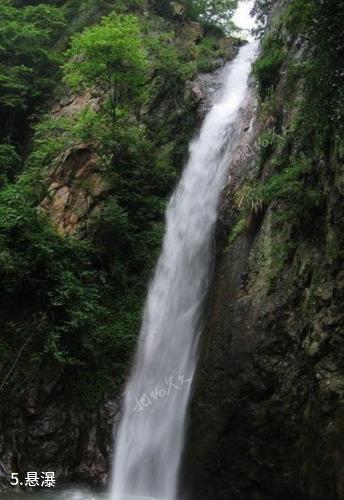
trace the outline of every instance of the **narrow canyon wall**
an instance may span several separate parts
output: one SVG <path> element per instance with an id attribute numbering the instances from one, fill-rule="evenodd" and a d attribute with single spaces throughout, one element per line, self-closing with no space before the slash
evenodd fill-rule
<path id="1" fill-rule="evenodd" d="M 290 68 L 307 62 L 314 50 L 306 38 L 292 33 L 286 22 L 286 10 L 292 2 L 275 2 L 263 42 L 271 36 L 283 44 L 285 56 L 283 64 L 273 70 L 274 85 L 271 95 L 260 99 L 257 109 L 251 106 L 254 122 L 248 120 L 238 161 L 230 166 L 230 179 L 225 189 L 218 228 L 216 270 L 209 297 L 197 380 L 195 385 L 182 478 L 187 492 L 193 499 L 240 500 L 331 500 L 344 498 L 344 373 L 343 354 L 344 296 L 343 245 L 344 214 L 343 207 L 343 136 L 338 132 L 311 155 L 301 142 L 302 128 L 294 135 L 292 131 L 303 103 L 307 103 L 307 80 L 302 76 L 290 81 Z M 291 187 L 289 174 L 283 177 L 282 165 L 291 165 L 304 153 L 311 166 Z M 307 140 L 317 142 L 316 136 L 307 130 Z M 247 202 L 248 192 L 251 196 L 242 220 L 242 206 Z M 261 195 L 256 195 L 261 184 L 267 186 Z M 305 201 L 311 190 L 312 201 Z M 312 108 L 320 104 L 310 100 Z M 305 120 L 300 126 L 308 127 Z"/>

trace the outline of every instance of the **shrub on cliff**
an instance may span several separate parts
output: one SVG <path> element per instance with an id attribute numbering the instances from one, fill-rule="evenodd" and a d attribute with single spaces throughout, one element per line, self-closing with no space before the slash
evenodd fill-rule
<path id="1" fill-rule="evenodd" d="M 262 52 L 260 56 L 253 65 L 253 72 L 258 84 L 260 96 L 264 99 L 268 94 L 271 89 L 275 86 L 279 79 L 279 71 L 285 58 L 285 51 L 281 41 L 277 38 L 270 37 L 265 39 L 262 45 Z"/>
<path id="2" fill-rule="evenodd" d="M 130 106 L 142 96 L 142 88 L 146 78 L 147 61 L 145 52 L 142 47 L 141 34 L 138 19 L 131 15 L 111 15 L 104 18 L 101 24 L 91 27 L 76 35 L 72 39 L 71 46 L 67 54 L 70 59 L 64 66 L 65 74 L 65 81 L 75 89 L 97 87 L 106 91 L 108 97 L 109 109 L 115 121 L 120 108 L 129 104 Z"/>

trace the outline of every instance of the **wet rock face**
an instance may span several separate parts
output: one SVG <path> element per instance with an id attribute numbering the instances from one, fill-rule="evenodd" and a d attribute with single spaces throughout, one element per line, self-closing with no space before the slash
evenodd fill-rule
<path id="1" fill-rule="evenodd" d="M 69 481 L 84 482 L 98 488 L 104 488 L 108 481 L 113 442 L 113 435 L 119 416 L 119 399 L 108 399 L 98 410 L 93 412 L 74 407 L 63 399 L 63 372 L 55 373 L 55 377 L 48 380 L 37 378 L 31 381 L 20 400 L 21 404 L 14 407 L 8 402 L 2 410 L 2 417 L 0 421 L 0 492 L 9 489 L 10 476 L 11 472 L 18 472 L 23 479 L 28 471 L 54 471 L 57 479 L 57 485 Z"/>
<path id="2" fill-rule="evenodd" d="M 329 198 L 326 218 L 314 222 L 314 237 L 300 237 L 296 250 L 286 261 L 275 284 L 271 286 L 272 254 L 278 235 L 272 230 L 274 207 L 269 207 L 248 230 L 224 251 L 219 252 L 216 273 L 210 292 L 202 348 L 191 411 L 182 482 L 194 500 L 263 500 L 280 498 L 284 500 L 340 500 L 344 498 L 344 440 L 343 436 L 344 408 L 344 343 L 343 336 L 344 314 L 344 273 L 340 264 L 327 255 L 326 241 L 330 236 L 336 240 L 344 225 L 343 201 L 340 191 L 326 185 Z M 231 220 L 233 194 L 241 178 L 250 172 L 250 161 L 234 163 L 223 200 L 218 229 L 218 244 L 223 249 Z M 327 166 L 334 176 L 328 179 L 329 184 L 337 186 L 340 158 L 333 155 Z M 327 223 L 335 217 L 336 227 Z"/>
<path id="3" fill-rule="evenodd" d="M 299 261 L 288 269 L 279 289 L 269 297 L 259 294 L 257 285 L 250 273 L 249 260 L 255 250 L 256 241 L 263 236 L 258 234 L 240 238 L 221 264 L 213 287 L 199 376 L 192 408 L 190 438 L 186 461 L 196 499 L 292 499 L 343 499 L 344 440 L 343 435 L 343 389 L 344 385 L 342 324 L 344 324 L 342 271 L 334 274 L 330 282 L 326 279 L 310 302 L 311 313 L 305 317 L 304 310 L 307 303 L 309 272 L 313 266 L 321 266 L 321 256 L 315 252 L 308 257 L 307 271 L 297 273 L 305 258 L 302 251 Z M 242 282 L 248 271 L 248 283 Z"/>
<path id="4" fill-rule="evenodd" d="M 344 348 L 343 327 L 344 323 L 343 262 L 338 258 L 336 249 L 344 230 L 343 191 L 343 160 L 340 144 L 335 141 L 326 156 L 317 159 L 319 169 L 323 171 L 321 190 L 326 198 L 322 211 L 306 222 L 301 222 L 294 232 L 284 226 L 283 234 L 274 227 L 274 216 L 284 208 L 273 202 L 254 218 L 247 229 L 229 245 L 228 238 L 234 219 L 234 196 L 241 183 L 255 176 L 254 160 L 260 153 L 253 145 L 259 133 L 258 126 L 251 132 L 247 123 L 246 141 L 244 132 L 240 151 L 255 153 L 240 156 L 230 167 L 230 179 L 224 191 L 217 232 L 218 252 L 214 280 L 209 294 L 199 367 L 195 383 L 181 484 L 193 500 L 344 500 Z M 297 108 L 296 102 L 303 95 L 296 89 L 294 104 L 289 95 L 287 100 L 281 81 L 276 90 L 276 105 L 283 125 L 287 127 Z M 275 251 L 293 242 L 293 248 L 275 271 Z M 268 158 L 260 163 L 260 174 L 267 176 L 273 167 Z M 297 39 L 291 49 L 297 60 L 301 57 Z"/>

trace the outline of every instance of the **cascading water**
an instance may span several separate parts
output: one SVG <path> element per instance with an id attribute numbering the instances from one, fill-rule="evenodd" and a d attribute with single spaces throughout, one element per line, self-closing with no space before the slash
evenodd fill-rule
<path id="1" fill-rule="evenodd" d="M 219 197 L 223 186 L 232 151 L 236 144 L 235 126 L 240 108 L 248 91 L 248 80 L 252 60 L 257 50 L 257 42 L 251 42 L 241 48 L 237 57 L 229 66 L 225 76 L 224 88 L 220 100 L 212 107 L 203 124 L 199 137 L 190 145 L 190 156 L 180 182 L 168 206 L 166 218 L 166 230 L 162 253 L 158 262 L 154 278 L 150 286 L 139 341 L 138 349 L 130 380 L 126 388 L 122 420 L 117 435 L 111 500 L 143 499 L 176 500 L 178 472 L 182 452 L 186 414 L 197 357 L 197 348 L 201 327 L 200 322 L 203 300 L 206 293 L 212 253 L 214 227 L 216 222 Z M 249 9 L 253 2 L 245 3 Z"/>

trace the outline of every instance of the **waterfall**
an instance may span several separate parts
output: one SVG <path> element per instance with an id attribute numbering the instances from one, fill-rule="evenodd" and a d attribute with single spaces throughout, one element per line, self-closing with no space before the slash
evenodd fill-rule
<path id="1" fill-rule="evenodd" d="M 198 138 L 192 142 L 188 161 L 179 184 L 168 205 L 166 216 L 166 230 L 162 251 L 148 294 L 135 362 L 125 393 L 123 415 L 117 434 L 111 500 L 176 500 L 178 471 L 182 452 L 186 414 L 197 357 L 197 350 L 201 327 L 201 315 L 203 300 L 207 291 L 213 246 L 213 237 L 219 199 L 225 180 L 232 152 L 237 140 L 236 128 L 240 109 L 248 92 L 248 79 L 252 60 L 257 50 L 257 42 L 253 41 L 243 46 L 232 63 L 226 68 L 221 96 L 206 116 Z"/>

